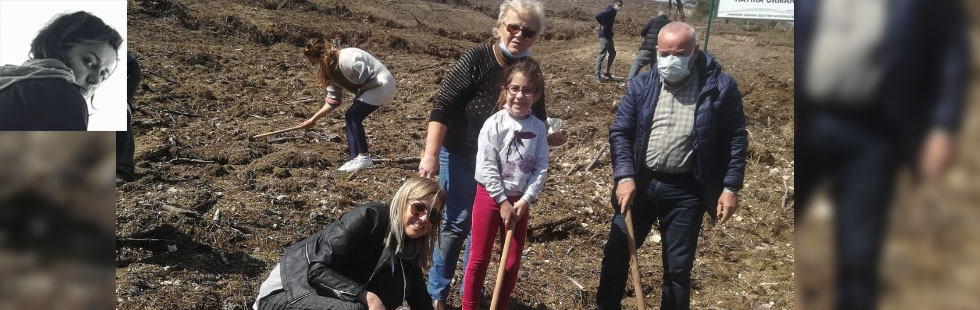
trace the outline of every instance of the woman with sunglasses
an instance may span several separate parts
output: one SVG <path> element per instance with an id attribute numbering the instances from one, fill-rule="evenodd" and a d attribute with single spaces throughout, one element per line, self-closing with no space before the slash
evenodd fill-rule
<path id="1" fill-rule="evenodd" d="M 543 5 L 536 0 L 506 0 L 500 6 L 498 18 L 492 32 L 498 43 L 476 46 L 464 52 L 442 82 L 431 109 L 425 148 L 419 167 L 419 175 L 423 177 L 434 177 L 438 174 L 442 187 L 447 190 L 447 204 L 445 218 L 439 243 L 433 254 L 433 264 L 429 271 L 428 289 L 436 309 L 444 309 L 462 245 L 470 231 L 472 207 L 476 188 L 474 177 L 476 167 L 477 137 L 483 124 L 490 115 L 494 113 L 500 89 L 499 78 L 503 68 L 517 60 L 529 57 L 531 48 L 540 38 L 545 29 L 545 19 Z M 531 108 L 533 116 L 542 120 L 547 118 L 544 96 L 538 96 Z M 549 144 L 553 146 L 564 144 L 566 139 L 563 131 L 547 137 Z"/>
<path id="2" fill-rule="evenodd" d="M 415 177 L 408 180 L 397 190 L 390 204 L 370 203 L 356 207 L 317 233 L 287 248 L 281 260 L 262 284 L 253 309 L 365 309 L 395 309 L 405 302 L 413 309 L 432 309 L 422 272 L 430 263 L 430 256 L 437 237 L 445 195 L 437 183 L 429 179 Z"/>
<path id="3" fill-rule="evenodd" d="M 0 130 L 41 131 L 85 131 L 88 127 L 89 110 L 95 91 L 115 70 L 119 58 L 118 51 L 123 40 L 120 34 L 101 19 L 87 12 L 80 11 L 57 16 L 39 32 L 32 42 L 28 60 L 19 66 L 11 65 L 0 67 Z"/>

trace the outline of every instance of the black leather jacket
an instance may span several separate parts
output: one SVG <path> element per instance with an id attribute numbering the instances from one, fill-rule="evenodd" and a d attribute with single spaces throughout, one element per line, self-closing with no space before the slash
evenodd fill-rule
<path id="1" fill-rule="evenodd" d="M 406 299 L 412 309 L 432 309 L 430 298 L 426 292 L 422 271 L 413 258 L 405 259 L 397 256 L 392 260 L 393 248 L 385 248 L 385 241 L 389 233 L 389 205 L 380 203 L 371 203 L 356 207 L 317 233 L 286 249 L 281 262 L 281 278 L 287 297 L 292 301 L 314 294 L 356 302 L 356 296 L 367 287 L 381 298 L 387 309 L 394 309 L 402 304 L 402 298 Z"/>

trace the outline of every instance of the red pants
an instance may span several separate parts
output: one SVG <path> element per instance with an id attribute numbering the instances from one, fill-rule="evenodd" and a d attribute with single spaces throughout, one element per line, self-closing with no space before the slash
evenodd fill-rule
<path id="1" fill-rule="evenodd" d="M 480 300 L 487 269 L 490 262 L 494 242 L 499 231 L 502 243 L 507 231 L 500 216 L 500 208 L 483 186 L 478 183 L 476 190 L 472 214 L 472 220 L 470 254 L 466 267 L 464 279 L 464 294 L 462 298 L 462 310 L 477 309 Z M 497 309 L 506 309 L 511 294 L 515 286 L 521 261 L 521 256 L 524 246 L 530 211 L 525 216 L 519 219 L 514 230 L 502 285 Z M 512 203 L 516 203 L 521 196 L 509 196 L 508 200 Z"/>

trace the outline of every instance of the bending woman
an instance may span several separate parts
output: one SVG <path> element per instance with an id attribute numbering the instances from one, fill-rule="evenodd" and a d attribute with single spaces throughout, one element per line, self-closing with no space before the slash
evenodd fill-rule
<path id="1" fill-rule="evenodd" d="M 431 309 L 422 271 L 430 262 L 430 255 L 438 233 L 440 217 L 445 200 L 445 194 L 434 181 L 422 178 L 411 178 L 396 192 L 390 204 L 372 203 L 359 206 L 348 212 L 316 234 L 287 248 L 280 262 L 261 285 L 254 309 L 325 309 L 364 309 L 395 309 L 407 301 L 411 309 Z"/>
<path id="2" fill-rule="evenodd" d="M 83 131 L 87 129 L 88 119 L 88 106 L 96 89 L 113 73 L 117 65 L 118 51 L 123 40 L 119 33 L 97 17 L 87 12 L 80 11 L 58 16 L 42 29 L 32 41 L 28 60 L 20 66 L 9 65 L 0 67 L 0 130 L 62 130 Z"/>
<path id="3" fill-rule="evenodd" d="M 309 130 L 320 118 L 325 116 L 342 103 L 343 89 L 355 94 L 352 105 L 345 113 L 346 135 L 351 159 L 337 170 L 348 172 L 373 166 L 373 162 L 369 154 L 365 131 L 362 123 L 367 116 L 384 104 L 393 100 L 395 92 L 395 80 L 387 68 L 377 59 L 363 50 L 356 48 L 335 49 L 329 43 L 319 39 L 310 39 L 303 52 L 310 63 L 316 67 L 316 78 L 321 87 L 326 87 L 325 105 L 309 119 L 298 125 Z"/>

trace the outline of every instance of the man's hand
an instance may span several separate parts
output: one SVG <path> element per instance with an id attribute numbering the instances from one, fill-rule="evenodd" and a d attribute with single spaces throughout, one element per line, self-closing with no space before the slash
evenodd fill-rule
<path id="1" fill-rule="evenodd" d="M 738 207 L 738 199 L 736 193 L 727 192 L 723 192 L 720 196 L 718 200 L 717 209 L 717 216 L 721 219 L 720 223 L 725 223 L 736 211 Z"/>
<path id="2" fill-rule="evenodd" d="M 513 205 L 511 204 L 509 200 L 505 200 L 499 204 L 500 208 L 500 214 L 504 224 L 509 230 L 512 223 L 516 223 L 516 212 Z"/>
<path id="3" fill-rule="evenodd" d="M 375 293 L 365 290 L 360 292 L 357 297 L 360 302 L 368 306 L 368 310 L 386 310 L 386 309 L 379 297 Z"/>
<path id="4" fill-rule="evenodd" d="M 554 147 L 560 146 L 566 143 L 567 141 L 567 137 L 566 132 L 562 130 L 548 135 L 547 139 L 549 146 Z"/>
<path id="5" fill-rule="evenodd" d="M 617 200 L 619 204 L 621 213 L 625 214 L 627 209 L 631 206 L 635 195 L 636 190 L 635 181 L 629 181 L 619 184 L 616 188 L 616 194 Z"/>
<path id="6" fill-rule="evenodd" d="M 956 144 L 952 135 L 943 131 L 932 131 L 923 144 L 920 156 L 919 171 L 922 177 L 928 182 L 934 182 L 943 176 L 948 170 L 955 158 Z"/>
<path id="7" fill-rule="evenodd" d="M 439 169 L 438 160 L 437 156 L 423 155 L 420 161 L 418 171 L 420 177 L 430 178 L 434 177 L 438 177 Z"/>

